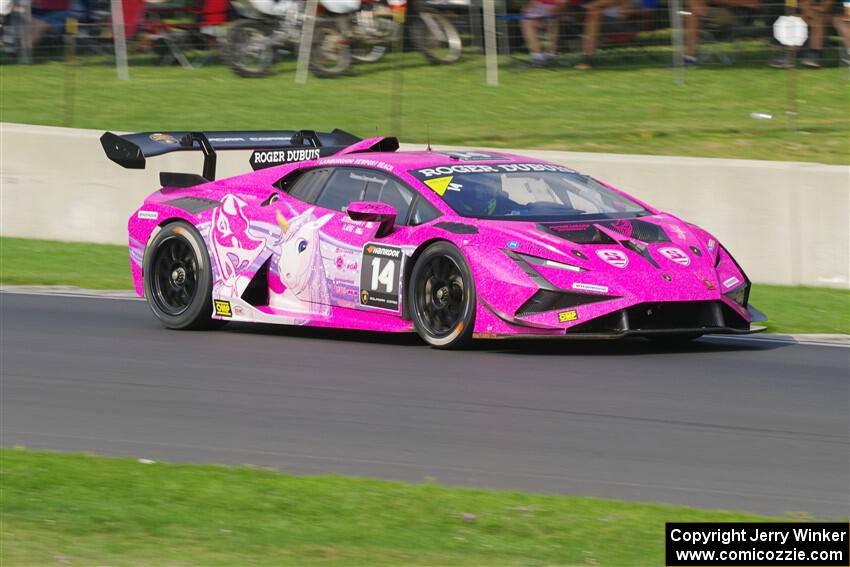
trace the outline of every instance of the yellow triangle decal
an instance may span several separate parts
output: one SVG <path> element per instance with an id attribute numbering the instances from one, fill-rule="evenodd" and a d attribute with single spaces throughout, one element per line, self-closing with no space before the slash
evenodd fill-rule
<path id="1" fill-rule="evenodd" d="M 443 196 L 452 180 L 454 176 L 449 176 L 427 180 L 424 181 L 425 184 L 440 196 Z"/>

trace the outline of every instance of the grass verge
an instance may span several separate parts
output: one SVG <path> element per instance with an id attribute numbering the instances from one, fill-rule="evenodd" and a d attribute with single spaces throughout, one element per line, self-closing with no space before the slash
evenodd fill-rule
<path id="1" fill-rule="evenodd" d="M 846 69 L 832 68 L 799 72 L 797 131 L 790 130 L 785 119 L 788 73 L 765 67 L 688 69 L 686 85 L 676 86 L 670 69 L 613 70 L 533 69 L 518 66 L 502 68 L 499 88 L 485 86 L 483 57 L 470 55 L 454 66 L 428 66 L 419 54 L 409 52 L 404 59 L 399 128 L 393 126 L 394 58 L 370 65 L 354 66 L 353 74 L 333 81 L 310 78 L 305 85 L 294 84 L 294 60 L 280 62 L 271 77 L 254 80 L 240 79 L 224 66 L 212 65 L 190 71 L 149 65 L 131 65 L 129 81 L 119 81 L 112 65 L 83 58 L 77 67 L 55 62 L 25 66 L 0 66 L 0 117 L 2 121 L 130 131 L 297 128 L 324 130 L 343 128 L 363 137 L 378 132 L 398 134 L 403 141 L 424 143 L 429 136 L 435 143 L 477 146 L 802 161 L 847 164 L 850 159 L 847 142 L 849 95 Z M 773 120 L 754 120 L 751 114 L 772 115 Z"/>
<path id="2" fill-rule="evenodd" d="M 603 565 L 620 566 L 663 565 L 663 527 L 666 521 L 755 521 L 763 519 L 752 515 L 651 504 L 639 504 L 583 497 L 569 497 L 442 487 L 431 483 L 417 485 L 333 476 L 297 477 L 257 468 L 141 463 L 135 460 L 45 453 L 0 449 L 2 492 L 2 541 L 0 563 L 4 566 L 62 564 L 105 565 L 374 565 L 487 565 Z"/>
<path id="3" fill-rule="evenodd" d="M 126 247 L 119 246 L 45 241 L 0 237 L 0 283 L 11 284 L 71 285 L 95 289 L 128 289 L 132 287 L 129 271 Z M 850 291 L 824 288 L 792 287 L 755 284 L 750 299 L 753 305 L 769 315 L 768 331 L 784 333 L 850 333 Z"/>
<path id="4" fill-rule="evenodd" d="M 68 285 L 94 289 L 129 289 L 133 286 L 131 277 L 127 246 L 91 244 L 0 237 L 0 283 L 15 285 Z"/>

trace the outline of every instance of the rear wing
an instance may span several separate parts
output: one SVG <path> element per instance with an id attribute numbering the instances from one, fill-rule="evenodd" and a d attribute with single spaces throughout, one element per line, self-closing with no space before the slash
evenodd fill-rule
<path id="1" fill-rule="evenodd" d="M 254 150 L 250 162 L 254 170 L 272 166 L 318 158 L 335 154 L 362 140 L 357 137 L 338 128 L 329 133 L 323 133 L 310 130 L 288 131 L 222 131 L 200 132 L 153 132 L 119 135 L 106 131 L 100 138 L 101 144 L 108 158 L 126 169 L 145 169 L 146 158 L 178 151 L 202 151 L 204 155 L 203 178 L 210 181 L 215 179 L 216 161 L 216 150 Z"/>

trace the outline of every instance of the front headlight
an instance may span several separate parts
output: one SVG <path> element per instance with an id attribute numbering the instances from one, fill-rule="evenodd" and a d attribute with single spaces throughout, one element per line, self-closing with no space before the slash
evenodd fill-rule
<path id="1" fill-rule="evenodd" d="M 747 307 L 748 298 L 750 287 L 749 281 L 742 284 L 723 295 L 743 307 Z"/>

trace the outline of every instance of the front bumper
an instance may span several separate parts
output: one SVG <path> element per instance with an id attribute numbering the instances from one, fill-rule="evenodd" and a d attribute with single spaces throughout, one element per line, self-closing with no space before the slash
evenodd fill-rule
<path id="1" fill-rule="evenodd" d="M 748 317 L 744 316 L 723 300 L 643 302 L 619 309 L 567 328 L 560 328 L 535 324 L 500 312 L 485 302 L 484 307 L 503 322 L 517 329 L 515 333 L 476 333 L 477 338 L 532 338 L 555 337 L 593 340 L 622 338 L 640 336 L 694 336 L 706 334 L 749 334 L 764 331 L 766 327 L 754 325 L 750 323 L 766 321 L 766 316 L 753 307 L 747 307 Z"/>

